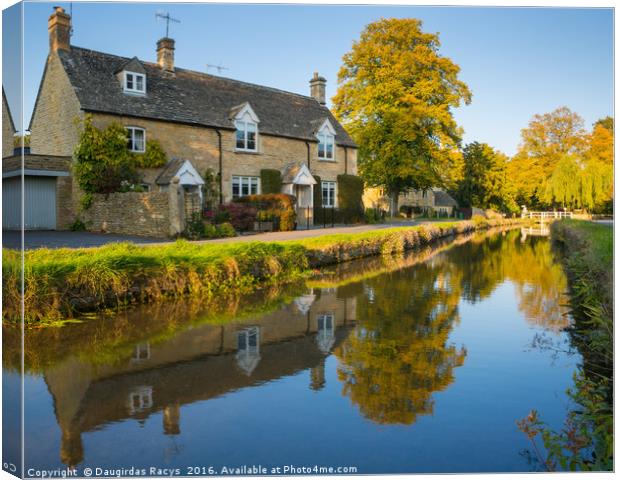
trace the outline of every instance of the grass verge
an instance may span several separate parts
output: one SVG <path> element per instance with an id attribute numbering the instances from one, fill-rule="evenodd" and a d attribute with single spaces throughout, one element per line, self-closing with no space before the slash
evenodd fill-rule
<path id="1" fill-rule="evenodd" d="M 575 386 L 568 391 L 576 406 L 569 414 L 562 431 L 558 432 L 552 430 L 538 418 L 535 410 L 518 424 L 533 442 L 540 435 L 546 450 L 546 458 L 538 458 L 547 470 L 566 470 L 609 471 L 613 469 L 613 227 L 581 220 L 563 220 L 551 224 L 552 239 L 558 248 L 570 283 L 571 302 L 574 324 L 570 331 L 572 342 L 584 359 L 575 377 Z"/>
<path id="2" fill-rule="evenodd" d="M 232 242 L 224 244 L 193 244 L 184 240 L 162 246 L 137 246 L 125 243 L 95 248 L 67 249 L 41 249 L 24 252 L 24 288 L 25 322 L 30 326 L 50 325 L 83 312 L 132 303 L 142 303 L 188 295 L 210 298 L 250 292 L 262 287 L 292 281 L 308 273 L 309 269 L 379 254 L 392 254 L 428 245 L 439 239 L 490 227 L 517 224 L 521 220 L 488 220 L 477 218 L 471 221 L 451 222 L 437 222 L 410 227 L 398 227 L 354 234 L 339 234 L 292 241 L 274 242 Z M 20 274 L 21 270 L 21 252 L 3 249 L 3 323 L 19 323 L 21 308 Z"/>

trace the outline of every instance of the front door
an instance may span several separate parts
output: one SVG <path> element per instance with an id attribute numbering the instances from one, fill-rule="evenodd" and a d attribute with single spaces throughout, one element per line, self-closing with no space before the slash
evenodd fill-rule
<path id="1" fill-rule="evenodd" d="M 303 229 L 308 228 L 313 225 L 313 185 L 298 185 L 294 185 L 296 199 L 297 229 Z"/>

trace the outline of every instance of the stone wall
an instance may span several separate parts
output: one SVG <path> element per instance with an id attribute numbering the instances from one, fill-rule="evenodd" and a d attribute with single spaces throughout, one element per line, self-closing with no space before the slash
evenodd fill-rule
<path id="1" fill-rule="evenodd" d="M 88 230 L 100 232 L 144 236 L 158 238 L 167 238 L 170 234 L 170 215 L 169 194 L 165 192 L 148 192 L 144 193 L 132 192 L 125 193 L 114 193 L 107 195 L 95 194 L 90 208 L 80 213 L 80 217 L 86 223 Z"/>
<path id="2" fill-rule="evenodd" d="M 310 148 L 310 171 L 325 181 L 336 181 L 338 174 L 346 173 L 357 174 L 357 149 L 348 147 L 345 160 L 345 148 L 336 145 L 334 161 L 318 160 L 318 142 L 260 134 L 259 126 L 258 152 L 240 152 L 235 149 L 235 131 L 220 129 L 222 140 L 223 194 L 224 202 L 232 201 L 232 175 L 259 176 L 262 169 L 276 169 L 282 172 L 286 166 L 292 162 L 308 164 L 308 145 Z M 103 128 L 110 123 L 116 121 L 126 126 L 134 126 L 146 129 L 146 140 L 155 139 L 159 142 L 169 158 L 181 158 L 190 160 L 201 176 L 209 168 L 215 172 L 219 171 L 219 139 L 215 129 L 132 117 L 97 113 L 93 115 L 93 124 L 99 128 Z"/>
<path id="3" fill-rule="evenodd" d="M 185 219 L 187 220 L 191 219 L 193 215 L 197 213 L 201 213 L 202 207 L 202 199 L 198 193 L 189 193 L 185 192 L 184 197 L 184 211 Z"/>
<path id="4" fill-rule="evenodd" d="M 13 154 L 13 136 L 15 132 L 12 124 L 10 111 L 3 91 L 2 98 L 2 158 Z"/>
<path id="5" fill-rule="evenodd" d="M 53 53 L 48 56 L 44 75 L 40 88 L 30 128 L 31 132 L 31 153 L 65 156 L 71 156 L 78 141 L 78 129 L 74 121 L 83 116 L 78 99 L 57 54 Z"/>

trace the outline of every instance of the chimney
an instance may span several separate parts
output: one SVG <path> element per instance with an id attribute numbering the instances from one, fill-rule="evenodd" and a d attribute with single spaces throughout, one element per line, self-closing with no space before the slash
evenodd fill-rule
<path id="1" fill-rule="evenodd" d="M 318 74 L 318 72 L 314 72 L 313 78 L 309 81 L 310 85 L 311 96 L 317 100 L 320 104 L 325 105 L 326 103 L 326 79 Z"/>
<path id="2" fill-rule="evenodd" d="M 170 38 L 164 37 L 157 42 L 157 62 L 162 69 L 170 72 L 174 72 L 174 59 L 175 41 Z"/>
<path id="3" fill-rule="evenodd" d="M 70 51 L 71 20 L 71 16 L 67 14 L 63 8 L 55 5 L 54 12 L 49 18 L 48 25 L 50 52 L 56 52 L 60 50 Z"/>

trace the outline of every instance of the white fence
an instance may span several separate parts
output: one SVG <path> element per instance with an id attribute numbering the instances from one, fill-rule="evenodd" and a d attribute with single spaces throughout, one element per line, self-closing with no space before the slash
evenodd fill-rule
<path id="1" fill-rule="evenodd" d="M 545 212 L 541 211 L 523 211 L 521 214 L 521 218 L 538 219 L 542 221 L 548 219 L 552 219 L 573 218 L 573 212 L 563 211 L 549 211 Z"/>

